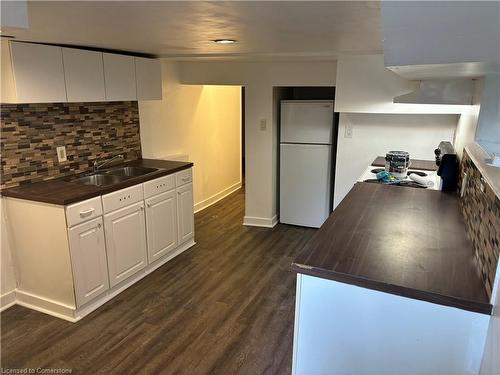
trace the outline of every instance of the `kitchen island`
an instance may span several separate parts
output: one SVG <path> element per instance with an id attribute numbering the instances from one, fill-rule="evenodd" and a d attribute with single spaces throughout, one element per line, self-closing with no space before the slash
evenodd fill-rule
<path id="1" fill-rule="evenodd" d="M 458 204 L 456 195 L 422 189 L 364 183 L 357 183 L 293 263 L 291 268 L 298 273 L 293 368 L 295 374 L 474 374 L 478 373 L 492 307 L 482 281 L 475 269 L 472 247 L 465 233 L 465 226 Z"/>

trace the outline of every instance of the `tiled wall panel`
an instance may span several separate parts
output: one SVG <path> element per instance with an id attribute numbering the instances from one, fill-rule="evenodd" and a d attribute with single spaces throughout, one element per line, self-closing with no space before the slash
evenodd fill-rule
<path id="1" fill-rule="evenodd" d="M 141 156 L 138 105 L 136 101 L 130 102 L 68 103 L 30 104 L 1 104 L 1 189 L 27 183 L 40 181 L 74 174 L 87 171 L 96 158 L 107 158 L 122 153 L 126 154 L 126 159 L 135 159 Z M 59 163 L 57 160 L 56 147 L 66 145 L 68 161 Z"/>
<path id="2" fill-rule="evenodd" d="M 465 193 L 460 201 L 466 224 L 467 234 L 473 243 L 475 259 L 477 270 L 483 281 L 487 292 L 491 298 L 491 295 L 500 253 L 500 200 L 484 179 L 470 157 L 465 150 L 461 163 L 460 170 L 461 168 L 459 187 L 463 184 L 462 175 L 464 171 L 467 175 Z"/>

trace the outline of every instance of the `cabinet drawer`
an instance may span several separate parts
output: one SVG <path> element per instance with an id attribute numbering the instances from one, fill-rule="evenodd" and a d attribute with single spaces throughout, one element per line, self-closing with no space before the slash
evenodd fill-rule
<path id="1" fill-rule="evenodd" d="M 142 183 L 131 187 L 107 194 L 102 196 L 102 201 L 104 213 L 107 213 L 143 200 L 143 188 Z"/>
<path id="2" fill-rule="evenodd" d="M 102 215 L 103 211 L 101 200 L 101 197 L 96 197 L 85 201 L 70 205 L 66 207 L 66 213 L 67 223 L 68 227 L 70 227 L 91 219 L 95 218 Z"/>
<path id="3" fill-rule="evenodd" d="M 176 186 L 178 187 L 186 184 L 192 182 L 192 168 L 190 168 L 176 173 Z"/>
<path id="4" fill-rule="evenodd" d="M 172 175 L 164 176 L 151 181 L 145 182 L 144 185 L 144 193 L 145 199 L 161 193 L 171 190 L 175 188 L 175 176 L 173 173 Z"/>

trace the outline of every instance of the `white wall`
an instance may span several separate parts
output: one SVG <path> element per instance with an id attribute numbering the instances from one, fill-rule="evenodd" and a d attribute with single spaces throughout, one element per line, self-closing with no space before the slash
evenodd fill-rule
<path id="1" fill-rule="evenodd" d="M 476 136 L 476 141 L 484 147 L 486 151 L 500 154 L 500 73 L 487 75 L 484 80 L 484 89 L 481 100 L 481 107 L 478 120 L 478 126 Z"/>
<path id="2" fill-rule="evenodd" d="M 340 117 L 334 199 L 335 208 L 349 191 L 368 165 L 378 156 L 384 156 L 388 150 L 404 150 L 409 152 L 411 158 L 429 160 L 433 160 L 434 156 L 433 151 L 441 140 L 453 141 L 455 131 L 458 118 L 457 115 L 429 115 L 369 114 L 355 114 L 341 113 Z M 353 130 L 353 138 L 345 138 L 345 128 L 350 125 Z"/>
<path id="3" fill-rule="evenodd" d="M 456 134 L 455 132 L 454 146 L 457 153 L 460 158 L 462 157 L 464 147 L 475 140 L 479 114 L 481 95 L 483 90 L 484 80 L 480 79 L 474 81 L 474 92 L 472 101 L 473 105 L 463 111 L 458 120 Z"/>
<path id="4" fill-rule="evenodd" d="M 239 85 L 245 85 L 245 111 L 246 115 L 245 130 L 246 194 L 245 223 L 250 225 L 273 226 L 277 220 L 276 178 L 277 174 L 277 125 L 273 120 L 274 112 L 278 109 L 273 107 L 273 86 L 335 86 L 336 62 L 229 62 L 180 62 L 181 83 L 188 84 Z M 267 126 L 265 130 L 261 130 L 260 124 L 261 120 L 266 120 Z"/>
<path id="5" fill-rule="evenodd" d="M 218 86 L 180 85 L 178 75 L 178 64 L 174 62 L 162 62 L 163 88 L 163 99 L 159 101 L 139 101 L 139 107 L 142 153 L 145 158 L 160 158 L 172 155 L 187 155 L 189 160 L 194 162 L 194 174 L 193 179 L 195 210 L 202 209 L 241 186 L 241 88 L 237 86 Z"/>
<path id="6" fill-rule="evenodd" d="M 435 105 L 413 104 L 393 103 L 394 97 L 414 91 L 418 86 L 417 82 L 404 79 L 395 73 L 385 68 L 384 63 L 384 57 L 381 53 L 374 55 L 357 55 L 341 56 L 338 61 L 337 70 L 335 112 L 368 113 L 437 114 L 461 113 L 465 106 L 449 105 Z"/>
<path id="7" fill-rule="evenodd" d="M 12 263 L 11 245 L 7 236 L 7 232 L 5 216 L 3 205 L 3 198 L 0 197 L 1 233 L 0 243 L 1 249 L 0 261 L 1 265 L 0 306 L 0 310 L 14 302 L 15 298 L 14 291 L 16 287 L 16 282 L 13 261 Z"/>

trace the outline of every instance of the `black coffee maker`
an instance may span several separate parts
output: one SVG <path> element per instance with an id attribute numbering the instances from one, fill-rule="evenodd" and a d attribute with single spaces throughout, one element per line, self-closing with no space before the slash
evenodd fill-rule
<path id="1" fill-rule="evenodd" d="M 442 179 L 442 184 L 441 191 L 457 191 L 458 175 L 458 160 L 457 155 L 453 146 L 451 142 L 445 141 L 441 141 L 438 147 L 434 152 L 435 153 L 436 165 L 439 167 L 437 173 Z"/>

